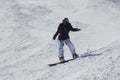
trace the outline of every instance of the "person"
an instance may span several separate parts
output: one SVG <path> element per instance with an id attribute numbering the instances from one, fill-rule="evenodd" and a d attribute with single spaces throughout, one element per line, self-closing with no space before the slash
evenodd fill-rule
<path id="1" fill-rule="evenodd" d="M 75 59 L 79 57 L 77 53 L 76 55 L 75 47 L 74 44 L 70 41 L 69 32 L 72 31 L 79 31 L 82 29 L 74 28 L 72 27 L 71 23 L 70 23 L 68 18 L 64 18 L 62 22 L 62 23 L 59 24 L 57 31 L 54 35 L 53 38 L 54 41 L 58 35 L 59 34 L 58 40 L 59 44 L 59 57 L 58 55 L 60 62 L 61 60 L 61 62 L 65 60 L 64 57 L 64 52 L 63 47 L 65 43 L 69 48 L 71 52 L 73 59 Z"/>

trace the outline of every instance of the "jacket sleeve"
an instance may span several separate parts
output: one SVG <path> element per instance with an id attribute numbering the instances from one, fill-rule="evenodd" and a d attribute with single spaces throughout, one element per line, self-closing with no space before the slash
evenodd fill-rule
<path id="1" fill-rule="evenodd" d="M 60 24 L 56 32 L 53 37 L 53 39 L 54 41 L 59 33 L 59 30 Z"/>
<path id="2" fill-rule="evenodd" d="M 82 29 L 75 28 L 74 29 L 70 23 L 70 30 L 73 31 L 80 31 Z"/>

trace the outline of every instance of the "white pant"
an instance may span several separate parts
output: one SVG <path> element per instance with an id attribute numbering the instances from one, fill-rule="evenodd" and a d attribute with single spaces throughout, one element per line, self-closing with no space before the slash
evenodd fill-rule
<path id="1" fill-rule="evenodd" d="M 64 43 L 68 46 L 71 52 L 71 54 L 77 53 L 75 52 L 75 48 L 73 44 L 70 40 L 71 39 L 67 39 L 65 40 L 58 40 L 59 44 L 59 57 L 64 57 L 64 48 L 63 50 Z"/>

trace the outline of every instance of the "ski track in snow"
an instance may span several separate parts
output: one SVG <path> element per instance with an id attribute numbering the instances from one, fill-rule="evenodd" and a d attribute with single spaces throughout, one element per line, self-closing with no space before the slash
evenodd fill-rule
<path id="1" fill-rule="evenodd" d="M 45 0 L 0 0 L 0 35 L 1 33 L 0 40 L 0 80 L 120 80 L 120 39 L 119 35 L 120 31 L 119 23 L 120 17 L 120 8 L 118 0 L 112 1 L 114 0 L 80 0 L 82 1 L 76 0 L 51 0 L 53 1 Z M 84 55 L 84 56 L 73 61 L 63 64 L 58 65 L 50 68 L 47 64 L 57 62 L 58 60 L 57 55 L 58 57 L 58 47 L 57 40 L 53 42 L 52 37 L 56 30 L 58 25 L 64 17 L 68 17 L 73 26 L 82 29 L 82 31 L 77 33 L 70 33 L 71 39 L 75 45 L 77 52 L 80 56 Z M 65 45 L 65 54 L 66 59 L 72 58 L 68 48 Z M 85 53 L 88 52 L 88 54 Z"/>

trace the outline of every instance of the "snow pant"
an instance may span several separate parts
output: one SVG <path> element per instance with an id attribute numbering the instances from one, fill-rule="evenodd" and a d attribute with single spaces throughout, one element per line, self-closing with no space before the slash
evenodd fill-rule
<path id="1" fill-rule="evenodd" d="M 58 40 L 59 44 L 59 56 L 57 57 L 64 57 L 64 50 L 63 47 L 65 43 L 69 48 L 71 52 L 71 54 L 75 54 L 76 52 L 75 53 L 75 48 L 73 44 L 70 40 L 71 39 L 68 39 L 64 40 Z"/>

